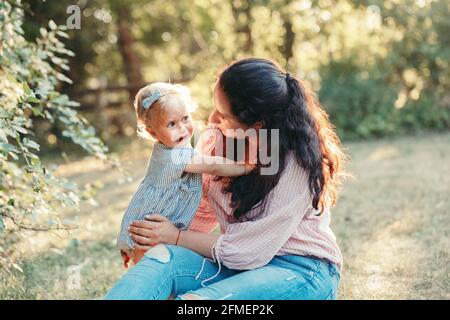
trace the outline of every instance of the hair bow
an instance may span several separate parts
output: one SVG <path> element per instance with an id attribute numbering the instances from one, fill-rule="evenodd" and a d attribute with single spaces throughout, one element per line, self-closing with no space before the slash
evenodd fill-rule
<path id="1" fill-rule="evenodd" d="M 154 103 L 161 97 L 161 93 L 157 90 L 156 91 L 152 93 L 149 97 L 145 98 L 142 102 L 142 105 L 144 109 L 149 109 L 153 103 Z"/>

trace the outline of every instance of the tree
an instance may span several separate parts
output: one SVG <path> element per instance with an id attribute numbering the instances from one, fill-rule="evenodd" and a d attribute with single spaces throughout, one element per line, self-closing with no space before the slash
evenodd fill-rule
<path id="1" fill-rule="evenodd" d="M 141 72 L 141 60 L 134 48 L 135 41 L 131 26 L 132 16 L 132 2 L 126 2 L 122 1 L 110 0 L 110 7 L 115 16 L 116 20 L 118 36 L 118 45 L 122 58 L 125 72 L 129 88 L 129 100 L 132 102 L 135 96 L 143 82 L 143 78 Z"/>
<path id="2" fill-rule="evenodd" d="M 243 36 L 244 40 L 242 47 L 242 52 L 249 54 L 253 53 L 253 49 L 252 26 L 252 1 L 242 1 L 230 0 L 231 8 L 235 23 L 235 32 Z"/>

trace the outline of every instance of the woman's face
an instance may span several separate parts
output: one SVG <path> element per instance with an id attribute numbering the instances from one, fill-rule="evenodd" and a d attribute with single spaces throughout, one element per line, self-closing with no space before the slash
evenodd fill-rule
<path id="1" fill-rule="evenodd" d="M 241 137 L 242 133 L 251 128 L 258 129 L 261 127 L 261 123 L 256 123 L 255 125 L 251 126 L 241 123 L 237 117 L 232 113 L 231 107 L 226 96 L 225 95 L 218 84 L 218 82 L 215 83 L 213 94 L 213 99 L 215 108 L 209 118 L 209 122 L 217 124 L 219 128 L 225 136 L 238 139 Z M 236 129 L 242 129 L 237 131 Z"/>

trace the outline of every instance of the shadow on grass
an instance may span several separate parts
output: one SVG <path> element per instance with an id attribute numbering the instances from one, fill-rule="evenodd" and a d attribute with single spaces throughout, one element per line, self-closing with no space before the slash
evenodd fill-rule
<path id="1" fill-rule="evenodd" d="M 125 271 L 123 267 L 119 253 L 111 241 L 73 241 L 64 250 L 54 249 L 30 259 L 25 258 L 19 263 L 23 271 L 14 270 L 8 279 L 8 287 L 4 287 L 0 295 L 1 299 L 100 299 L 114 283 Z"/>

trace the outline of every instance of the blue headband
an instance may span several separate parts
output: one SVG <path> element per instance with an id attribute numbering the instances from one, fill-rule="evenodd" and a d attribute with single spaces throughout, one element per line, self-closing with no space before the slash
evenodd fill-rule
<path id="1" fill-rule="evenodd" d="M 142 101 L 142 105 L 144 109 L 149 109 L 152 105 L 153 104 L 161 97 L 161 93 L 157 90 L 156 91 Z"/>

